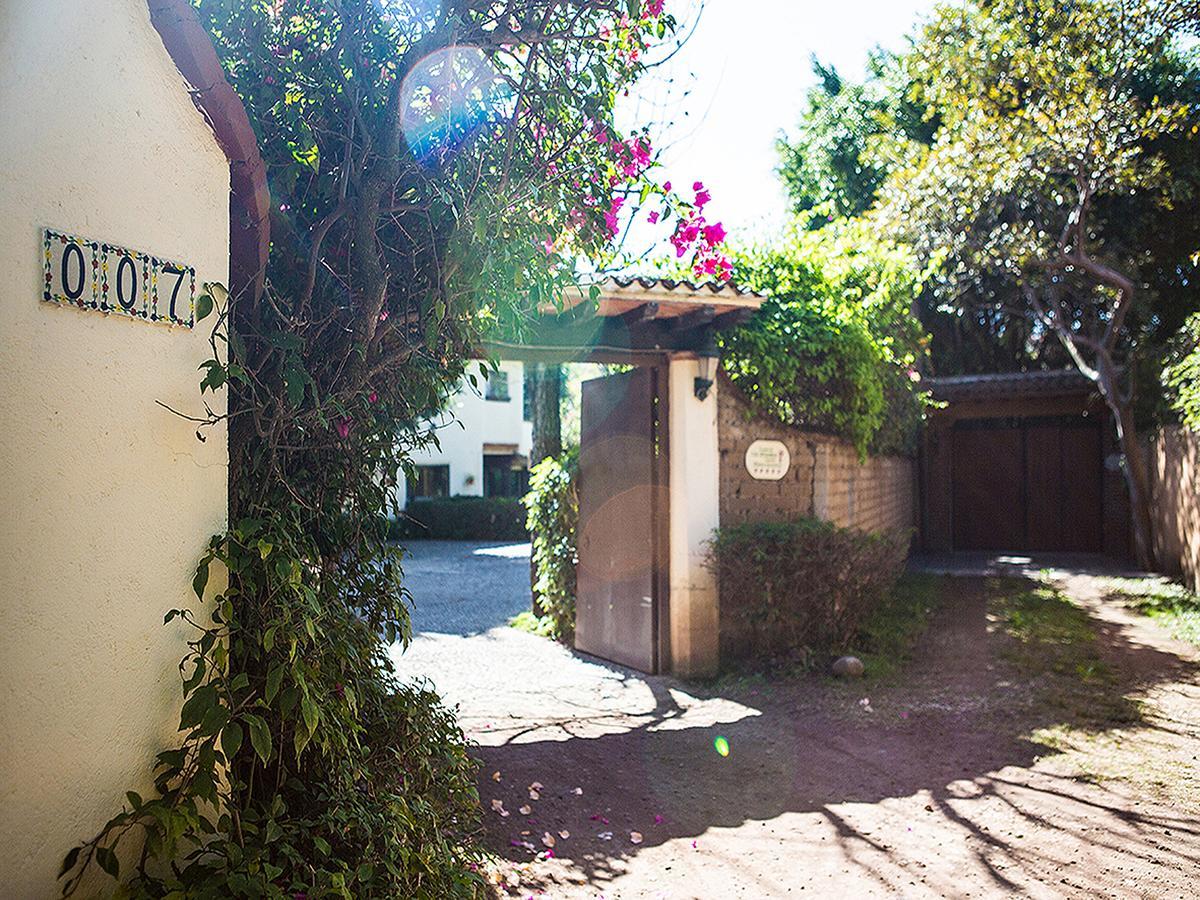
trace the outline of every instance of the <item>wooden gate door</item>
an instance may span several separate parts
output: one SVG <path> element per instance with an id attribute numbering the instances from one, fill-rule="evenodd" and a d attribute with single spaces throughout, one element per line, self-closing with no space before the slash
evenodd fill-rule
<path id="1" fill-rule="evenodd" d="M 1079 417 L 965 420 L 954 425 L 952 449 L 952 513 L 954 548 L 964 550 L 1067 551 L 1100 552 L 1103 545 L 1102 504 L 1102 446 L 1100 425 L 1093 420 Z"/>
<path id="2" fill-rule="evenodd" d="M 578 650 L 652 674 L 665 664 L 659 647 L 660 611 L 666 595 L 666 421 L 660 369 L 644 367 L 582 383 L 579 489 L 578 564 L 575 646 Z"/>
<path id="3" fill-rule="evenodd" d="M 989 420 L 984 422 L 960 422 L 953 429 L 952 460 L 952 516 L 954 548 L 962 550 L 1021 550 L 1025 544 L 1025 510 L 1023 433 L 1017 420 L 997 421 Z"/>

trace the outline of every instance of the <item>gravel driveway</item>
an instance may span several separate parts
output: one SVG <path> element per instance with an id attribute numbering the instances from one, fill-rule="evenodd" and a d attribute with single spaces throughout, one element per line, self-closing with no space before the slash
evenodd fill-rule
<path id="1" fill-rule="evenodd" d="M 507 859 L 496 876 L 508 880 L 512 898 L 767 898 L 815 895 L 935 897 L 1193 896 L 1200 859 L 1200 654 L 1103 599 L 1095 578 L 1059 572 L 1056 579 L 1098 622 L 1104 653 L 1131 676 L 1122 686 L 1143 702 L 1141 720 L 1051 746 L 1037 735 L 1059 722 L 1058 711 L 1029 704 L 1030 686 L 1016 676 L 988 619 L 989 579 L 946 577 L 942 605 L 903 676 L 892 684 L 842 684 L 812 677 L 775 682 L 752 679 L 701 686 L 645 675 L 583 656 L 548 640 L 505 627 L 507 616 L 527 606 L 525 557 L 479 553 L 479 546 L 422 544 L 410 568 L 421 630 L 408 652 L 392 654 L 403 677 L 428 677 L 458 712 L 481 761 L 479 784 L 490 846 Z"/>
<path id="2" fill-rule="evenodd" d="M 414 601 L 412 620 L 414 634 L 430 632 L 442 634 L 470 635 L 505 626 L 512 617 L 531 606 L 530 543 L 449 541 L 412 541 L 407 547 L 404 575 Z"/>

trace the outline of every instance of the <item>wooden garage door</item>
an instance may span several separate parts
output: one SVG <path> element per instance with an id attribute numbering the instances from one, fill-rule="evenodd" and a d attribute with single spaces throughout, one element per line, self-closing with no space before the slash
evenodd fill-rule
<path id="1" fill-rule="evenodd" d="M 1073 551 L 1099 552 L 1102 548 L 1102 442 L 1099 422 L 1079 417 L 1056 418 L 990 419 L 955 423 L 952 433 L 952 508 L 954 548 L 964 550 Z"/>

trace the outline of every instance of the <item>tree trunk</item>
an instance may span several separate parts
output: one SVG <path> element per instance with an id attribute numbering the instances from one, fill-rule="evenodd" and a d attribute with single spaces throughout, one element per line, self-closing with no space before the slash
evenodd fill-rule
<path id="1" fill-rule="evenodd" d="M 1148 571 L 1153 570 L 1156 564 L 1153 540 L 1149 470 L 1135 424 L 1131 400 L 1122 397 L 1114 373 L 1102 363 L 1099 369 L 1098 386 L 1114 418 L 1118 439 L 1125 461 L 1124 471 L 1129 492 L 1136 560 L 1139 568 Z"/>
<path id="2" fill-rule="evenodd" d="M 561 424 L 561 398 L 563 379 L 563 367 L 559 364 L 539 364 L 531 365 L 530 376 L 530 385 L 533 391 L 532 414 L 533 435 L 532 439 L 531 466 L 550 456 L 559 456 L 562 451 Z"/>

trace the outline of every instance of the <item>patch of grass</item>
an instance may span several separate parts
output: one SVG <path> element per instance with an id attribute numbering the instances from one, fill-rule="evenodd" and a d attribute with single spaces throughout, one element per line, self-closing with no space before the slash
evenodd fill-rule
<path id="1" fill-rule="evenodd" d="M 1181 585 L 1163 578 L 1151 578 L 1131 579 L 1110 579 L 1112 592 L 1108 597 L 1120 600 L 1134 610 L 1157 620 L 1176 638 L 1200 647 L 1200 598 Z"/>
<path id="2" fill-rule="evenodd" d="M 1127 697 L 1117 672 L 1101 659 L 1095 626 L 1090 616 L 1060 591 L 1048 585 L 1031 586 L 1028 582 L 998 579 L 989 583 L 991 594 L 988 607 L 992 618 L 1012 640 L 1003 653 L 1031 683 L 1040 705 L 1063 712 L 1069 725 L 1102 726 L 1135 722 L 1140 719 L 1140 705 Z"/>
<path id="3" fill-rule="evenodd" d="M 926 628 L 931 614 L 941 602 L 946 576 L 923 574 L 906 574 L 901 576 L 883 603 L 868 614 L 856 637 L 844 654 L 815 653 L 809 647 L 798 647 L 790 654 L 766 660 L 744 660 L 739 668 L 723 670 L 712 683 L 711 689 L 717 691 L 770 686 L 773 682 L 805 677 L 819 671 L 827 675 L 829 665 L 836 656 L 853 655 L 863 660 L 866 679 L 885 679 L 896 675 L 910 658 L 913 646 Z"/>
<path id="4" fill-rule="evenodd" d="M 549 616 L 538 617 L 530 610 L 524 610 L 510 619 L 508 626 L 543 637 L 548 637 L 554 639 L 558 637 L 553 618 Z"/>
<path id="5" fill-rule="evenodd" d="M 925 574 L 906 574 L 899 579 L 886 601 L 868 616 L 849 652 L 863 660 L 866 676 L 872 678 L 887 678 L 896 674 L 910 657 L 912 648 L 927 626 L 931 615 L 941 601 L 945 576 Z"/>

